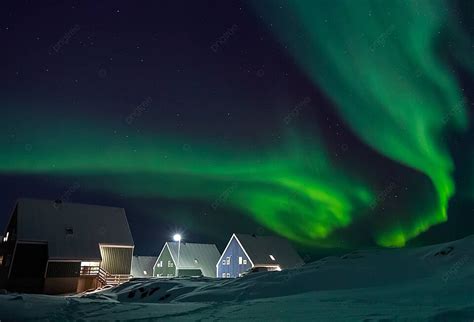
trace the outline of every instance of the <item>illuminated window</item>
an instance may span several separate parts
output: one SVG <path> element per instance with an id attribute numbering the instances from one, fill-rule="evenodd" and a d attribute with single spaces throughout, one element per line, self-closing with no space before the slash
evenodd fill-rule
<path id="1" fill-rule="evenodd" d="M 239 265 L 242 265 L 243 263 L 243 259 L 240 255 L 239 257 Z"/>
<path id="2" fill-rule="evenodd" d="M 229 278 L 230 278 L 230 273 L 226 273 L 226 277 Z"/>
<path id="3" fill-rule="evenodd" d="M 195 264 L 198 264 L 199 262 L 197 258 L 194 259 Z"/>
<path id="4" fill-rule="evenodd" d="M 168 267 L 174 267 L 174 265 L 172 261 L 168 261 Z"/>
<path id="5" fill-rule="evenodd" d="M 228 257 L 226 259 L 226 264 L 229 265 L 230 265 L 231 261 L 231 259 L 232 258 Z"/>
<path id="6" fill-rule="evenodd" d="M 157 267 L 163 267 L 163 263 L 164 262 L 160 261 L 157 263 Z"/>
<path id="7" fill-rule="evenodd" d="M 243 259 L 243 264 L 246 265 L 247 264 L 247 260 L 245 259 Z"/>
<path id="8" fill-rule="evenodd" d="M 222 273 L 222 278 L 225 278 L 226 277 L 226 273 Z"/>
<path id="9" fill-rule="evenodd" d="M 7 232 L 5 237 L 3 238 L 3 242 L 7 242 L 9 237 L 9 232 Z"/>
<path id="10" fill-rule="evenodd" d="M 273 255 L 269 255 L 270 259 L 274 261 L 275 261 L 275 257 Z"/>
<path id="11" fill-rule="evenodd" d="M 147 271 L 145 270 L 143 271 L 144 275 L 147 275 Z"/>
<path id="12" fill-rule="evenodd" d="M 226 260 L 224 260 L 226 259 L 222 260 L 222 265 L 226 265 Z"/>
<path id="13" fill-rule="evenodd" d="M 81 262 L 81 266 L 84 267 L 98 267 L 100 266 L 100 262 Z"/>

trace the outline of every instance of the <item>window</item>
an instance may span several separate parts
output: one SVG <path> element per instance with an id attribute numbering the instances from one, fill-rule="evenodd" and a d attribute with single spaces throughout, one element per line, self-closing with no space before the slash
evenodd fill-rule
<path id="1" fill-rule="evenodd" d="M 243 264 L 246 265 L 247 264 L 247 260 L 245 259 L 243 259 Z"/>
<path id="2" fill-rule="evenodd" d="M 269 255 L 270 259 L 273 261 L 275 261 L 275 257 L 273 255 Z"/>
<path id="3" fill-rule="evenodd" d="M 174 267 L 174 263 L 172 261 L 168 261 L 168 267 Z"/>
<path id="4" fill-rule="evenodd" d="M 156 275 L 158 276 L 156 277 L 162 277 L 162 274 L 160 273 Z"/>
<path id="5" fill-rule="evenodd" d="M 226 264 L 229 265 L 230 265 L 231 261 L 231 259 L 232 258 L 228 257 L 226 259 Z"/>
<path id="6" fill-rule="evenodd" d="M 226 273 L 226 277 L 229 278 L 230 278 L 230 273 Z"/>
<path id="7" fill-rule="evenodd" d="M 101 262 L 81 262 L 81 267 L 99 267 Z"/>
<path id="8" fill-rule="evenodd" d="M 197 258 L 195 258 L 194 261 L 195 264 L 198 264 L 199 262 Z"/>
<path id="9" fill-rule="evenodd" d="M 7 242 L 9 237 L 9 232 L 7 232 L 5 237 L 3 238 L 3 242 Z"/>
<path id="10" fill-rule="evenodd" d="M 243 263 L 243 259 L 240 255 L 239 257 L 239 265 L 242 265 Z"/>
<path id="11" fill-rule="evenodd" d="M 147 271 L 145 270 L 143 271 L 144 275 L 147 275 Z"/>
<path id="12" fill-rule="evenodd" d="M 222 262 L 222 265 L 226 265 L 226 261 L 225 258 Z"/>
<path id="13" fill-rule="evenodd" d="M 163 267 L 163 263 L 164 262 L 160 261 L 157 263 L 157 267 Z"/>
<path id="14" fill-rule="evenodd" d="M 73 235 L 74 233 L 73 228 L 71 227 L 66 227 L 65 229 L 66 235 Z"/>
<path id="15" fill-rule="evenodd" d="M 226 277 L 226 273 L 222 273 L 222 278 L 225 278 Z"/>
<path id="16" fill-rule="evenodd" d="M 0 266 L 4 265 L 3 264 L 3 255 L 1 255 L 0 258 Z"/>

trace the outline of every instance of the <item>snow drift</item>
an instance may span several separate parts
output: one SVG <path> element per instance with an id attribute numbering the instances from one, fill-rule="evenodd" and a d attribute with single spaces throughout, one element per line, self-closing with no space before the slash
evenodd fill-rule
<path id="1" fill-rule="evenodd" d="M 265 321 L 269 320 L 292 321 L 474 321 L 474 235 L 457 241 L 436 245 L 417 248 L 391 249 L 378 249 L 355 251 L 340 257 L 327 257 L 299 268 L 277 272 L 267 272 L 251 274 L 238 279 L 182 278 L 163 279 L 147 278 L 135 279 L 112 289 L 68 297 L 9 294 L 0 296 L 0 320 L 95 320 L 160 319 L 181 321 L 246 320 Z"/>

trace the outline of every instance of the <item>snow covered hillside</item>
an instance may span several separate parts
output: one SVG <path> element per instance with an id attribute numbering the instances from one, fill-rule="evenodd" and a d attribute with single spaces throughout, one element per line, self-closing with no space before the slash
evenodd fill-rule
<path id="1" fill-rule="evenodd" d="M 0 296 L 0 320 L 48 320 L 53 321 L 76 320 L 121 320 L 134 319 L 153 320 L 161 318 L 166 321 L 238 321 L 243 320 L 270 321 L 474 321 L 474 235 L 454 242 L 412 249 L 384 249 L 357 251 L 338 257 L 328 257 L 293 270 L 250 274 L 240 279 L 136 279 L 115 288 L 90 294 L 70 297 L 8 294 Z"/>

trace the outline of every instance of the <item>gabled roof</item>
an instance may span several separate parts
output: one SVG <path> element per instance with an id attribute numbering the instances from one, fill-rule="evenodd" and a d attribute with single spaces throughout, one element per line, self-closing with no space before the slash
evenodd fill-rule
<path id="1" fill-rule="evenodd" d="M 254 266 L 267 265 L 278 265 L 282 269 L 300 266 L 304 264 L 302 259 L 291 245 L 287 239 L 275 236 L 260 236 L 245 234 L 234 234 L 232 237 L 238 238 L 237 239 L 244 250 L 249 257 Z M 275 260 L 272 260 L 272 255 Z"/>
<path id="2" fill-rule="evenodd" d="M 17 240 L 23 241 L 47 242 L 49 259 L 58 259 L 101 260 L 99 244 L 119 245 L 133 247 L 134 244 L 124 209 L 120 208 L 72 203 L 57 203 L 52 201 L 31 199 L 19 199 L 15 210 L 17 217 Z"/>
<path id="3" fill-rule="evenodd" d="M 131 275 L 134 277 L 152 277 L 153 275 L 153 268 L 155 263 L 157 259 L 157 256 L 133 256 L 132 261 L 131 271 Z"/>
<path id="4" fill-rule="evenodd" d="M 164 246 L 169 248 L 172 257 L 175 264 L 178 269 L 201 269 L 204 276 L 208 276 L 215 277 L 216 273 L 216 269 L 215 265 L 219 258 L 220 254 L 215 244 L 205 244 L 181 242 L 180 248 L 179 265 L 178 264 L 178 242 L 167 242 Z"/>

